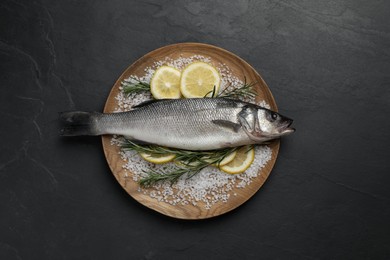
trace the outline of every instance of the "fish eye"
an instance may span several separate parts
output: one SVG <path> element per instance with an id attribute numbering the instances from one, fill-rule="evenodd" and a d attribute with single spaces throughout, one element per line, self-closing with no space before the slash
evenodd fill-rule
<path id="1" fill-rule="evenodd" d="M 272 119 L 275 120 L 278 118 L 278 114 L 274 112 L 272 112 L 271 115 Z"/>

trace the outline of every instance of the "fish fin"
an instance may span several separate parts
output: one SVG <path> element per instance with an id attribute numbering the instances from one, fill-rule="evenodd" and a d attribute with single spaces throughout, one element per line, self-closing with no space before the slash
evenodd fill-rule
<path id="1" fill-rule="evenodd" d="M 97 135 L 99 134 L 96 129 L 96 123 L 100 113 L 94 112 L 69 111 L 71 112 L 62 112 L 59 114 L 59 118 L 61 126 L 60 133 L 61 136 L 70 136 L 91 135 Z"/>
<path id="2" fill-rule="evenodd" d="M 222 99 L 217 103 L 216 108 L 217 109 L 232 108 L 236 108 L 240 105 L 236 102 L 233 101 L 235 100 Z"/>
<path id="3" fill-rule="evenodd" d="M 139 104 L 132 107 L 134 109 L 139 108 L 155 103 L 160 102 L 166 100 L 171 100 L 169 99 L 162 99 L 158 100 L 152 99 L 153 100 L 149 100 L 139 103 Z"/>
<path id="4" fill-rule="evenodd" d="M 237 133 L 241 126 L 240 124 L 236 123 L 226 120 L 212 120 L 212 124 L 213 123 L 222 127 L 227 128 L 231 130 L 232 130 Z"/>

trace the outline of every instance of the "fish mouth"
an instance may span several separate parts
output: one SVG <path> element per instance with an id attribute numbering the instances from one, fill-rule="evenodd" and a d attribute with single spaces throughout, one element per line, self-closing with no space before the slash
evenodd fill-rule
<path id="1" fill-rule="evenodd" d="M 287 119 L 281 126 L 279 129 L 279 133 L 282 135 L 285 135 L 290 134 L 294 132 L 295 132 L 296 129 L 292 127 L 290 127 L 293 122 L 293 120 L 291 119 Z"/>

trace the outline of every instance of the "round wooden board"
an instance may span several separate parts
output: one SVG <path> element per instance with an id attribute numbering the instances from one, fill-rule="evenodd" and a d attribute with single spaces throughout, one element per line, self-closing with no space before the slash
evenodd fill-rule
<path id="1" fill-rule="evenodd" d="M 269 146 L 272 151 L 272 157 L 256 178 L 248 185 L 244 188 L 234 188 L 230 193 L 236 193 L 236 196 L 231 196 L 227 202 L 218 202 L 209 209 L 206 209 L 204 203 L 200 202 L 195 206 L 190 204 L 184 205 L 172 205 L 168 203 L 158 201 L 148 195 L 138 191 L 139 187 L 138 183 L 131 178 L 131 173 L 127 172 L 126 178 L 125 171 L 122 167 L 124 163 L 119 154 L 119 148 L 115 145 L 111 145 L 111 136 L 103 136 L 102 139 L 104 152 L 108 163 L 111 170 L 117 180 L 130 196 L 132 196 L 135 200 L 149 208 L 168 216 L 183 219 L 203 219 L 217 216 L 233 210 L 245 202 L 256 193 L 263 184 L 269 175 L 275 163 L 279 149 L 279 140 L 273 141 Z M 255 88 L 258 95 L 257 100 L 265 100 L 270 106 L 272 110 L 277 111 L 277 107 L 274 99 L 267 85 L 258 73 L 247 63 L 237 56 L 223 49 L 211 45 L 196 43 L 180 43 L 163 47 L 155 50 L 147 54 L 128 67 L 115 83 L 108 97 L 104 110 L 105 114 L 113 112 L 117 106 L 117 101 L 115 98 L 119 92 L 120 83 L 125 79 L 132 75 L 141 76 L 145 75 L 145 67 L 151 67 L 156 62 L 161 61 L 168 57 L 172 59 L 176 59 L 180 57 L 190 57 L 194 55 L 200 55 L 210 58 L 212 64 L 216 67 L 220 64 L 226 64 L 235 76 L 242 80 L 246 79 L 247 82 L 256 82 Z"/>

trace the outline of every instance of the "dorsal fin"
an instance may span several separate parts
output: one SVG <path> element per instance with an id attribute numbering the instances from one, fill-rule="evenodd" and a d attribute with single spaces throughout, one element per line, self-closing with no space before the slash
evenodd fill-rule
<path id="1" fill-rule="evenodd" d="M 151 99 L 153 100 L 149 100 L 142 102 L 139 104 L 132 107 L 133 109 L 140 108 L 145 106 L 150 105 L 154 103 L 160 102 L 166 100 L 171 100 L 169 99 L 161 99 L 159 100 L 155 99 Z"/>
<path id="2" fill-rule="evenodd" d="M 224 99 L 220 99 L 216 106 L 217 109 L 232 108 L 236 108 L 240 105 L 234 100 Z"/>

